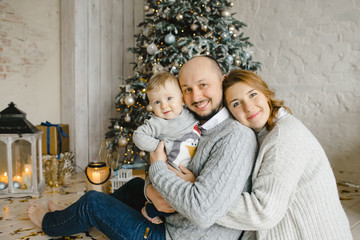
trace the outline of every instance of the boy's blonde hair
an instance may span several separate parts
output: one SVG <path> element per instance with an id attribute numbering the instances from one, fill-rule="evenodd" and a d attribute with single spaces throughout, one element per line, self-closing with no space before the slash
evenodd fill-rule
<path id="1" fill-rule="evenodd" d="M 155 73 L 150 79 L 147 84 L 146 91 L 148 92 L 158 88 L 159 87 L 164 87 L 166 83 L 173 83 L 180 87 L 177 79 L 175 76 L 168 72 L 163 71 L 161 72 Z"/>

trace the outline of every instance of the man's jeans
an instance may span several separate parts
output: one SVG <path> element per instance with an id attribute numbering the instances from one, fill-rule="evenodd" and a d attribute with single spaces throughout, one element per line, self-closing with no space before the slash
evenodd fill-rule
<path id="1" fill-rule="evenodd" d="M 94 191 L 89 191 L 76 202 L 67 208 L 61 211 L 49 212 L 45 214 L 42 224 L 42 228 L 45 233 L 50 236 L 68 236 L 86 231 L 94 226 L 111 239 L 132 240 L 142 239 L 161 240 L 165 240 L 165 224 L 153 224 L 141 215 L 140 209 L 144 206 L 146 200 L 143 193 L 144 181 L 140 178 L 135 178 L 124 185 L 110 196 L 106 194 Z"/>

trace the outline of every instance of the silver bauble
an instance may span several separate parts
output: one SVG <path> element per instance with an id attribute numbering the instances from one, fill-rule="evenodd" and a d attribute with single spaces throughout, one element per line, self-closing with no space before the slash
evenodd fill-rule
<path id="1" fill-rule="evenodd" d="M 140 157 L 145 157 L 146 155 L 145 151 L 140 151 L 139 154 Z"/>
<path id="2" fill-rule="evenodd" d="M 149 10 L 151 8 L 147 5 L 144 5 L 144 10 L 145 12 Z"/>
<path id="3" fill-rule="evenodd" d="M 241 60 L 240 59 L 236 59 L 235 61 L 235 65 L 238 66 L 242 65 L 241 64 Z"/>
<path id="4" fill-rule="evenodd" d="M 131 120 L 131 118 L 129 114 L 127 114 L 124 118 L 125 123 L 126 122 L 130 122 Z"/>
<path id="5" fill-rule="evenodd" d="M 178 21 L 182 21 L 183 19 L 183 15 L 182 14 L 178 14 L 176 17 L 176 18 Z"/>
<path id="6" fill-rule="evenodd" d="M 195 24 L 191 24 L 190 28 L 192 31 L 196 31 L 198 29 L 198 25 L 194 23 Z"/>
<path id="7" fill-rule="evenodd" d="M 237 34 L 235 33 L 233 33 L 232 36 L 232 38 L 235 38 L 233 39 L 237 38 Z"/>
<path id="8" fill-rule="evenodd" d="M 116 130 L 120 129 L 120 127 L 117 121 L 114 126 L 114 129 L 118 129 Z"/>
<path id="9" fill-rule="evenodd" d="M 222 16 L 225 17 L 230 17 L 231 15 L 229 11 L 227 10 L 223 10 L 221 13 Z"/>
<path id="10" fill-rule="evenodd" d="M 129 95 L 125 97 L 125 104 L 129 106 L 131 106 L 135 104 L 135 100 L 133 96 Z"/>
<path id="11" fill-rule="evenodd" d="M 234 57 L 231 55 L 227 55 L 225 59 L 227 63 L 231 65 L 234 61 Z"/>
<path id="12" fill-rule="evenodd" d="M 125 147 L 128 143 L 127 139 L 124 137 L 120 137 L 118 141 L 118 146 L 121 147 Z"/>
<path id="13" fill-rule="evenodd" d="M 154 55 L 158 50 L 157 46 L 153 43 L 152 43 L 148 45 L 147 48 L 147 53 L 151 55 Z"/>
<path id="14" fill-rule="evenodd" d="M 143 56 L 139 55 L 141 56 L 138 56 L 138 61 L 142 61 L 143 60 Z"/>
<path id="15" fill-rule="evenodd" d="M 7 188 L 7 184 L 4 182 L 0 182 L 0 190 L 3 190 Z"/>
<path id="16" fill-rule="evenodd" d="M 231 25 L 228 27 L 229 32 L 230 31 L 235 31 L 235 26 Z"/>
<path id="17" fill-rule="evenodd" d="M 168 43 L 166 44 L 171 45 L 175 43 L 175 36 L 172 34 L 170 33 L 166 35 L 165 38 L 165 43 Z"/>
<path id="18" fill-rule="evenodd" d="M 20 182 L 16 181 L 13 181 L 13 187 L 17 189 L 20 189 L 21 187 L 21 186 Z"/>
<path id="19" fill-rule="evenodd" d="M 230 2 L 230 6 L 233 7 L 234 5 L 234 3 L 232 2 Z"/>
<path id="20" fill-rule="evenodd" d="M 153 109 L 151 105 L 150 104 L 146 106 L 146 111 L 151 112 L 153 111 Z"/>

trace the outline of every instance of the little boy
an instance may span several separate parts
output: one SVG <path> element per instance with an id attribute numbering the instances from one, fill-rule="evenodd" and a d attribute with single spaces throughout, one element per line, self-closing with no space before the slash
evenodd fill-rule
<path id="1" fill-rule="evenodd" d="M 169 164 L 178 169 L 179 163 L 186 168 L 195 152 L 198 141 L 200 137 L 200 132 L 198 126 L 198 122 L 192 114 L 187 109 L 183 108 L 184 104 L 182 97 L 182 93 L 177 78 L 168 72 L 160 72 L 153 75 L 149 81 L 146 89 L 149 102 L 153 109 L 154 115 L 136 130 L 133 137 L 133 141 L 139 149 L 149 152 L 154 152 L 160 141 L 164 142 Z M 170 214 L 157 211 L 154 205 L 148 203 L 141 211 L 143 215 L 153 223 L 158 224 L 162 222 L 160 217 L 169 215 Z"/>

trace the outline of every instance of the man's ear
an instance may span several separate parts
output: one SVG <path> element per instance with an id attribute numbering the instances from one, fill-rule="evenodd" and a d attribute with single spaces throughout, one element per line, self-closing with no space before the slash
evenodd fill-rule
<path id="1" fill-rule="evenodd" d="M 227 75 L 225 74 L 224 74 L 221 79 L 221 82 L 222 84 L 225 79 Z"/>

